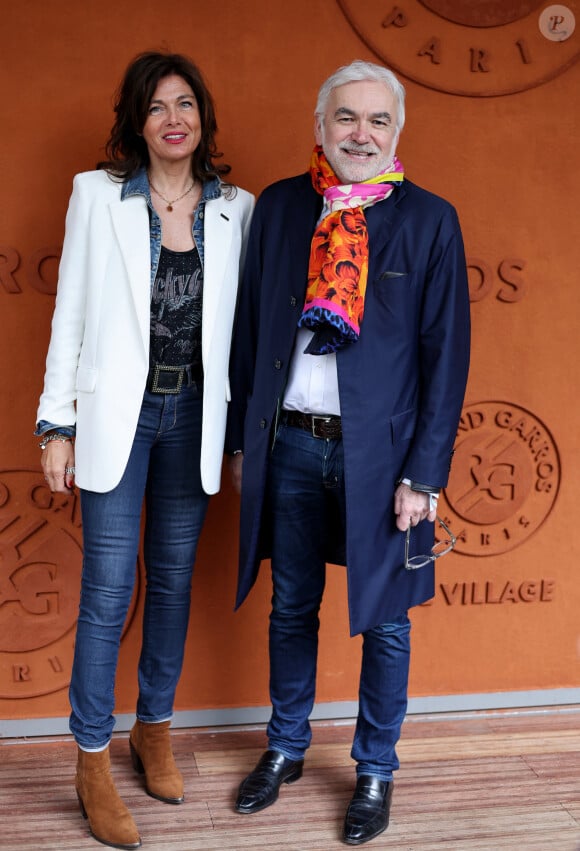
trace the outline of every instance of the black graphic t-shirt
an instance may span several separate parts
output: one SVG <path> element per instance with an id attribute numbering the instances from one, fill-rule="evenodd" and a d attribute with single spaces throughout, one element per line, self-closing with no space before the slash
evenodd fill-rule
<path id="1" fill-rule="evenodd" d="M 176 252 L 162 246 L 151 299 L 150 354 L 151 363 L 172 366 L 194 365 L 201 369 L 201 339 L 202 315 L 203 271 L 198 253 L 196 248 L 183 252 Z"/>

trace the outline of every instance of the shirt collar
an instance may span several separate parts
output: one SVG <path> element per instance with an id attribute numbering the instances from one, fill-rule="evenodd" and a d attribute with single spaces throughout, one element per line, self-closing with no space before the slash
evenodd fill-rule
<path id="1" fill-rule="evenodd" d="M 142 167 L 135 175 L 127 179 L 123 184 L 121 192 L 121 200 L 136 195 L 143 195 L 150 204 L 150 191 L 146 168 Z M 202 188 L 202 195 L 200 203 L 219 198 L 221 194 L 221 184 L 219 178 L 213 177 L 203 183 Z"/>

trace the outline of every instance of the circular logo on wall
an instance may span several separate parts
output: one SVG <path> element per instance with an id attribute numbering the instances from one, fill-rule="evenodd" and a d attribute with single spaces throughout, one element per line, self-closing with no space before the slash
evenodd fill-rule
<path id="1" fill-rule="evenodd" d="M 74 637 L 78 610 L 82 564 L 82 545 L 79 493 L 52 495 L 39 471 L 9 470 L 0 472 L 0 698 L 31 698 L 54 692 L 69 685 L 74 649 Z M 134 613 L 138 591 L 136 587 L 125 629 L 129 624 Z"/>
<path id="2" fill-rule="evenodd" d="M 560 484 L 560 460 L 554 440 L 546 426 L 530 412 L 512 403 L 502 402 L 483 402 L 465 406 L 461 417 L 450 479 L 440 502 L 440 510 L 449 519 L 458 535 L 456 551 L 469 555 L 488 556 L 511 550 L 526 540 L 541 526 L 553 507 Z"/>
<path id="3" fill-rule="evenodd" d="M 339 7 L 358 36 L 388 67 L 429 88 L 464 96 L 483 97 L 511 94 L 541 85 L 566 70 L 580 55 L 580 39 L 574 23 L 580 12 L 580 0 L 570 0 L 565 4 L 551 4 L 537 0 L 440 0 L 400 0 L 390 3 L 379 0 L 337 0 Z"/>

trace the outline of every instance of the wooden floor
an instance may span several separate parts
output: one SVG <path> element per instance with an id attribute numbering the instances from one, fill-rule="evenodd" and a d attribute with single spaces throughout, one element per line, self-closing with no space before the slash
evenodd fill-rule
<path id="1" fill-rule="evenodd" d="M 401 764 L 396 780 L 389 830 L 364 847 L 405 851 L 580 851 L 580 706 L 543 711 L 469 713 L 458 716 L 411 716 L 406 722 L 398 751 Z M 252 816 L 236 814 L 231 807 L 239 781 L 252 767 L 264 748 L 263 730 L 176 730 L 173 734 L 174 750 L 186 784 L 186 803 L 180 806 L 166 805 L 147 796 L 129 761 L 127 734 L 117 734 L 110 745 L 117 784 L 138 825 L 145 850 L 156 851 L 323 851 L 348 847 L 340 841 L 342 819 L 354 785 L 354 770 L 349 755 L 353 726 L 316 723 L 303 778 L 296 785 L 284 785 L 276 805 Z M 5 851 L 36 849 L 87 851 L 104 848 L 89 836 L 86 823 L 80 815 L 72 782 L 76 757 L 75 744 L 68 738 L 35 740 L 0 739 L 0 850 Z"/>

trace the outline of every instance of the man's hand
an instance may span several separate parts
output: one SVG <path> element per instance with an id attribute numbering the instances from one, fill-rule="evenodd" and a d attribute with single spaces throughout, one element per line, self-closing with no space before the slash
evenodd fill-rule
<path id="1" fill-rule="evenodd" d="M 405 531 L 411 526 L 415 526 L 420 522 L 426 518 L 433 523 L 436 518 L 436 509 L 429 510 L 429 495 L 421 492 L 414 491 L 407 485 L 400 483 L 395 492 L 394 508 L 397 519 L 396 524 L 398 529 Z"/>
<path id="2" fill-rule="evenodd" d="M 234 488 L 237 493 L 241 495 L 242 479 L 243 453 L 240 452 L 232 456 L 228 456 L 228 465 L 230 470 L 231 480 Z"/>

